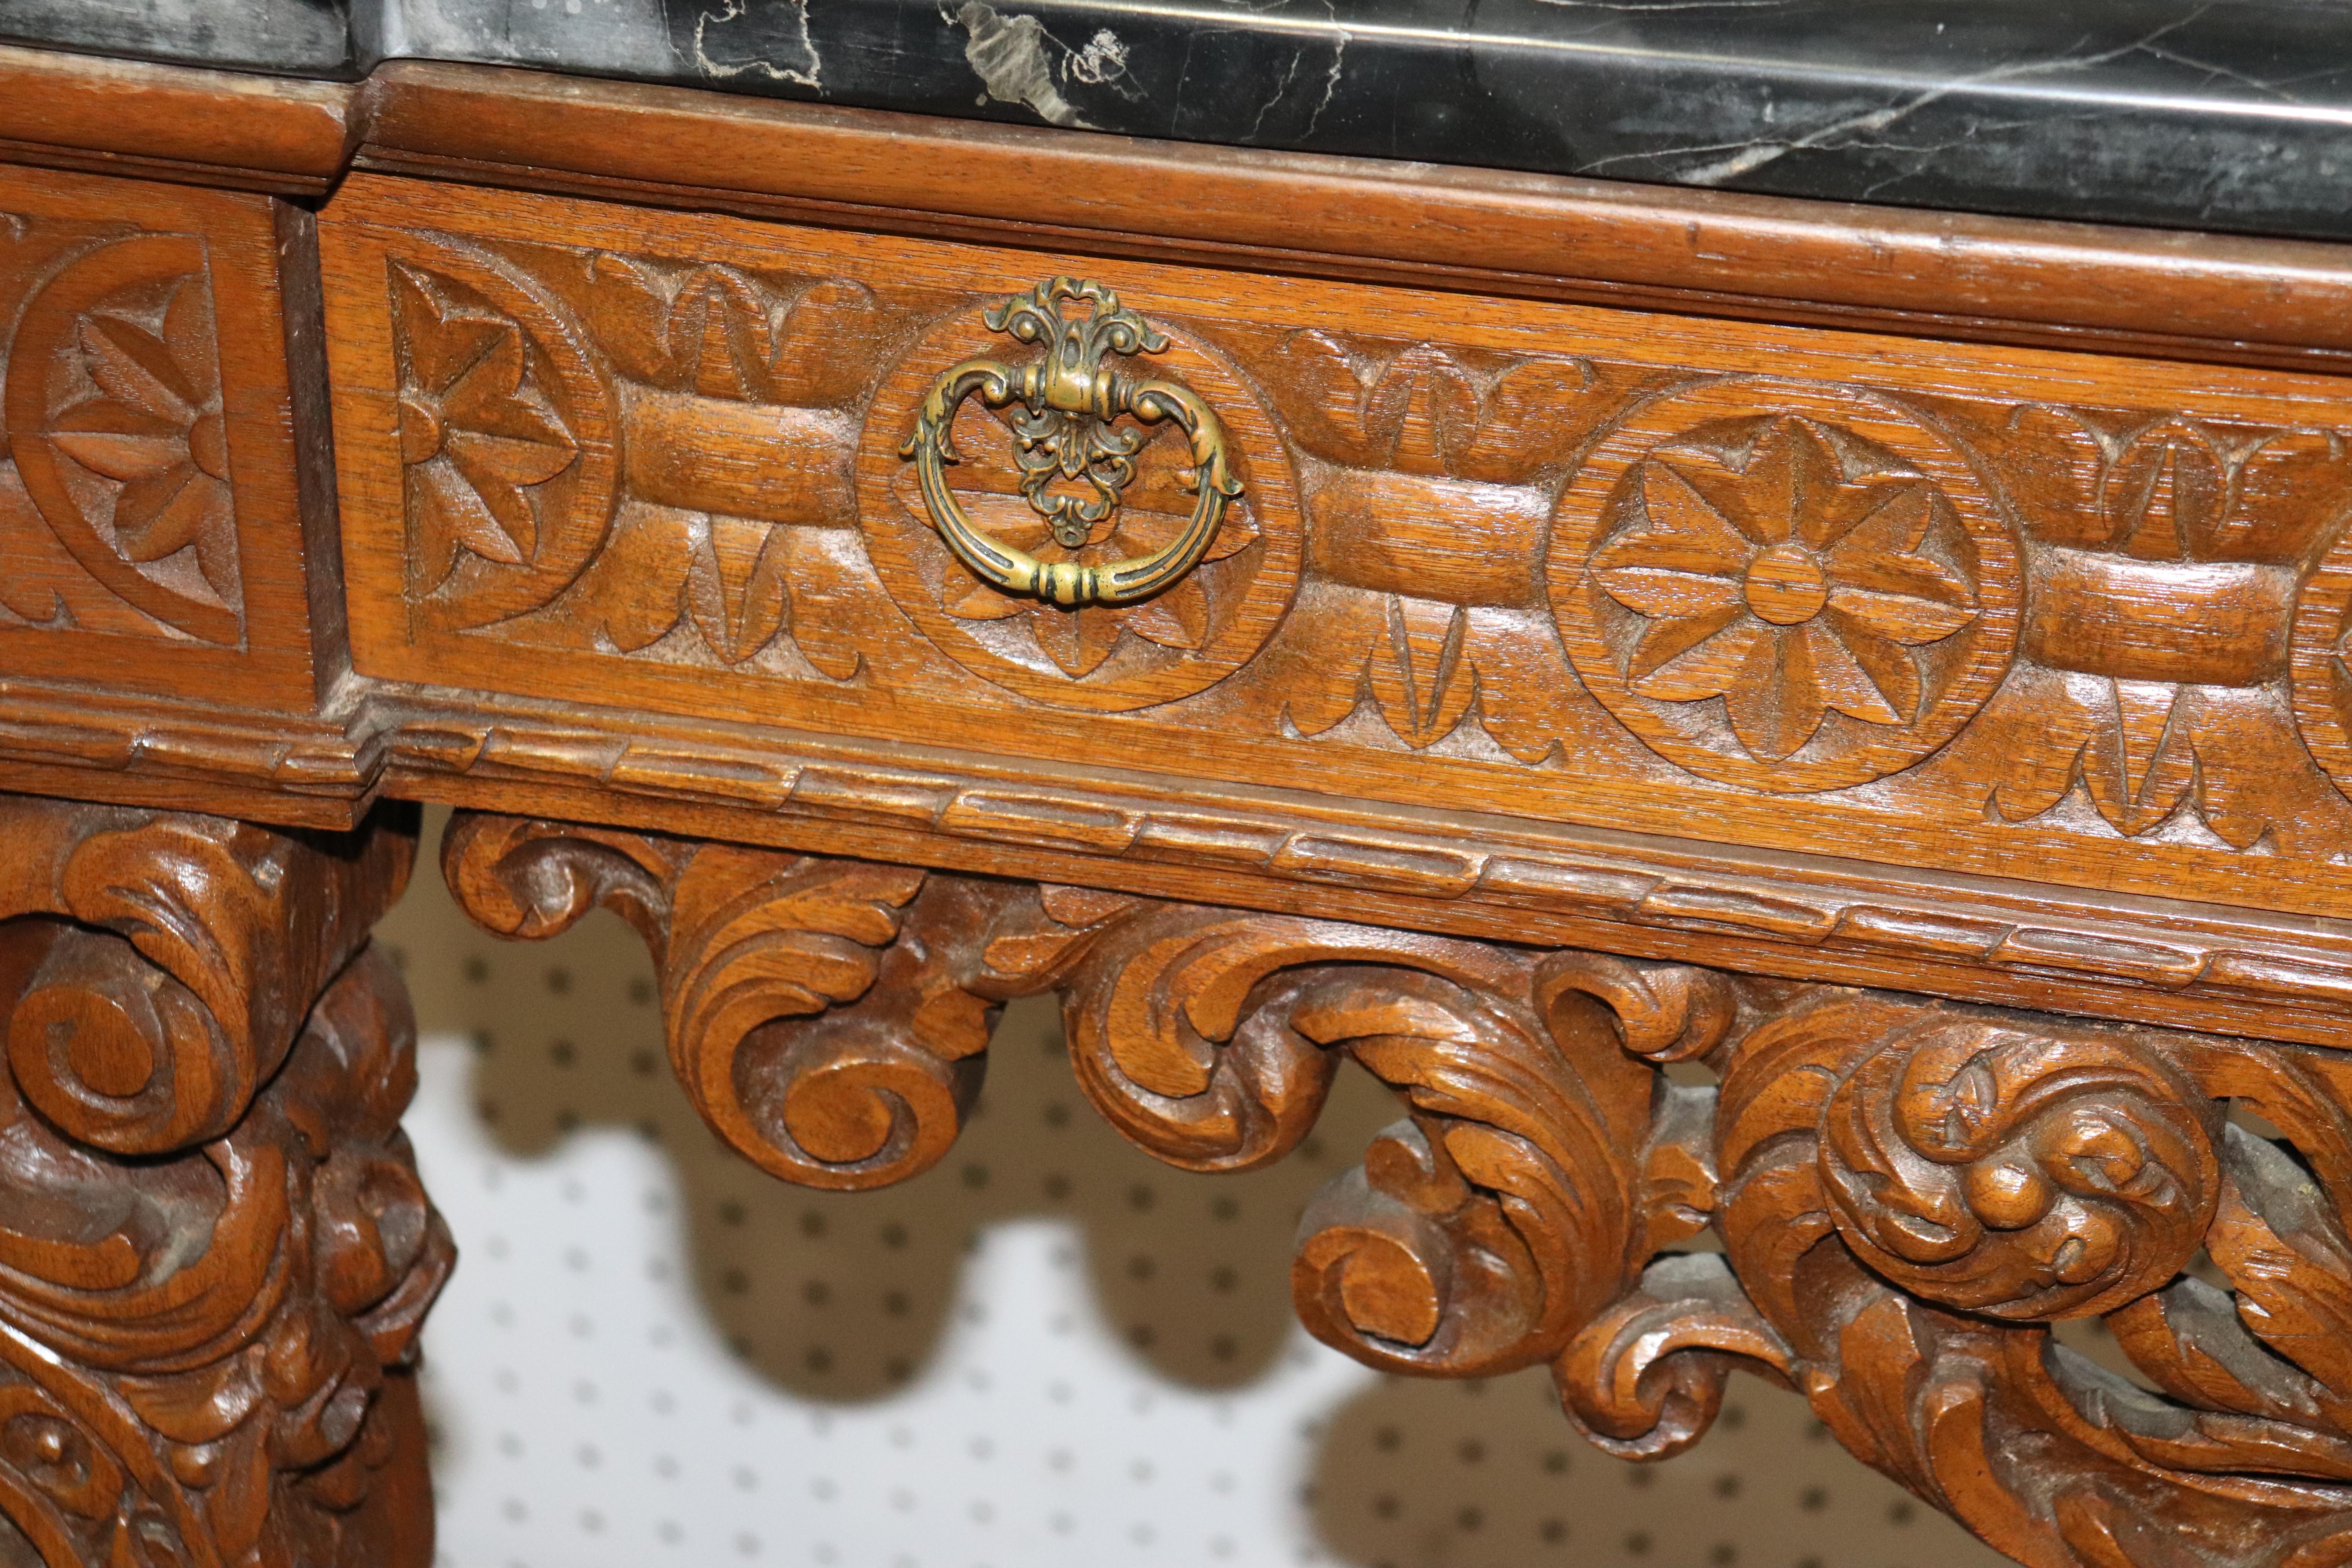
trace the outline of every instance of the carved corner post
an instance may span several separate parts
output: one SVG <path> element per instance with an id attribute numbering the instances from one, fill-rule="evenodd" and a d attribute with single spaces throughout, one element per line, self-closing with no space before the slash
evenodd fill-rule
<path id="1" fill-rule="evenodd" d="M 444 850 L 448 879 L 475 918 L 508 935 L 549 935 L 601 901 L 645 930 L 659 960 L 674 1061 L 698 1104 L 737 1147 L 787 1178 L 833 1187 L 878 1185 L 935 1162 L 975 1089 L 992 1004 L 1017 994 L 1059 992 L 1079 1084 L 1124 1136 L 1185 1169 L 1239 1170 L 1280 1157 L 1307 1132 L 1343 1055 L 1391 1087 L 1407 1113 L 1308 1208 L 1292 1278 L 1297 1310 L 1317 1335 L 1377 1367 L 1462 1377 L 1549 1363 L 1570 1418 L 1603 1449 L 1636 1460 L 1678 1453 L 1704 1435 L 1734 1369 L 1799 1389 L 1845 1447 L 2032 1568 L 2346 1568 L 2352 1553 L 2352 1058 L 2340 1053 L 1343 924 L 495 817 L 461 816 Z M 2102 1316 L 2137 1375 L 2099 1365 L 2057 1341 L 2054 1323 Z M 1677 1083 L 1664 1067 L 1700 1063 L 1720 1088 Z M 2233 1104 L 2278 1131 L 2275 1141 L 2232 1124 Z M 1724 1253 L 1675 1250 L 1712 1226 Z"/>
<path id="2" fill-rule="evenodd" d="M 0 986 L 8 1067 L 0 1085 L 0 1556 L 6 1568 L 425 1568 L 433 1552 L 424 1427 L 414 1379 L 416 1331 L 455 1256 L 447 1232 L 423 1193 L 398 1120 L 415 1088 L 414 1025 L 403 984 L 367 934 L 403 886 L 414 856 L 413 827 L 383 816 L 352 835 L 289 835 L 226 819 L 0 795 Z"/>

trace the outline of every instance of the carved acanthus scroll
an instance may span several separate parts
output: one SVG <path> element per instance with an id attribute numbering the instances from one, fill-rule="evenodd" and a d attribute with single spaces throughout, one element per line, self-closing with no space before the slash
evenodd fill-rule
<path id="1" fill-rule="evenodd" d="M 7 1010 L 9 1070 L 0 1080 L 0 1510 L 44 1565 L 424 1568 L 431 1545 L 423 1424 L 413 1377 L 415 1334 L 454 1255 L 448 1234 L 424 1194 L 397 1119 L 415 1088 L 414 1025 L 400 980 L 365 935 L 405 877 L 414 840 L 383 825 L 337 840 L 296 837 L 216 819 L 0 797 L 0 1006 Z"/>
<path id="2" fill-rule="evenodd" d="M 937 1160 L 974 1087 L 992 1002 L 1048 990 L 1062 996 L 1074 1072 L 1087 1097 L 1130 1141 L 1188 1170 L 1236 1170 L 1277 1159 L 1307 1134 L 1344 1058 L 1393 1089 L 1406 1114 L 1307 1211 L 1292 1279 L 1297 1311 L 1317 1335 L 1378 1367 L 1470 1376 L 1548 1363 L 1569 1415 L 1600 1447 L 1632 1459 L 1669 1456 L 1703 1436 L 1736 1369 L 1797 1387 L 1843 1445 L 2032 1568 L 2313 1568 L 2352 1562 L 2351 1064 L 2332 1051 L 2090 1022 L 1575 952 L 1549 952 L 1328 921 L 488 818 L 467 818 L 447 852 L 454 886 L 486 924 L 536 935 L 602 900 L 635 919 L 656 941 L 680 1070 L 723 1132 L 780 1174 L 834 1186 L 885 1181 Z M 2104 1317 L 2133 1371 L 2126 1377 L 2060 1343 L 2054 1322 Z M 1673 1063 L 1703 1065 L 1721 1089 L 1670 1079 Z M 2280 1131 L 2275 1143 L 2232 1122 L 2234 1106 Z M 1682 1249 L 1711 1226 L 1723 1253 Z"/>
<path id="3" fill-rule="evenodd" d="M 454 893 L 478 921 L 507 937 L 552 936 L 600 905 L 622 914 L 646 937 L 656 959 L 672 1064 L 698 1110 L 733 1147 L 775 1174 L 814 1186 L 851 1188 L 885 1184 L 929 1167 L 950 1147 L 977 1089 L 992 1005 L 960 984 L 990 910 L 1015 889 L 871 864 L 469 814 L 456 820 L 444 845 L 444 869 Z"/>

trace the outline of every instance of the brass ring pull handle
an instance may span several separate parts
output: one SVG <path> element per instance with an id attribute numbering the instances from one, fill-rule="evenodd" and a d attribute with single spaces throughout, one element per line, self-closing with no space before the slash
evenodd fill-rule
<path id="1" fill-rule="evenodd" d="M 987 326 L 1025 342 L 1046 342 L 1045 357 L 1017 367 L 989 359 L 968 360 L 947 370 L 931 384 L 901 456 L 917 461 L 920 489 L 933 526 L 956 556 L 982 581 L 1007 594 L 1038 596 L 1065 606 L 1124 604 L 1147 598 L 1172 584 L 1198 564 L 1220 529 L 1226 505 L 1244 489 L 1231 469 L 1223 422 L 1192 391 L 1170 382 L 1134 378 L 1106 362 L 1106 356 L 1162 352 L 1170 341 L 1097 283 L 1063 277 L 1002 301 L 982 314 Z M 947 486 L 946 464 L 958 460 L 950 428 L 959 405 L 975 391 L 991 408 L 1020 404 L 1013 420 L 1023 492 L 1065 548 L 1076 550 L 1118 508 L 1144 440 L 1142 431 L 1112 423 L 1122 414 L 1147 425 L 1172 419 L 1187 435 L 1193 466 L 1181 481 L 1198 497 L 1189 522 L 1173 541 L 1150 554 L 1094 566 L 1066 560 L 1048 563 L 974 527 Z M 1094 493 L 1087 498 L 1047 493 L 1055 479 L 1087 481 Z M 1085 301 L 1092 313 L 1072 318 L 1062 310 L 1065 301 Z"/>

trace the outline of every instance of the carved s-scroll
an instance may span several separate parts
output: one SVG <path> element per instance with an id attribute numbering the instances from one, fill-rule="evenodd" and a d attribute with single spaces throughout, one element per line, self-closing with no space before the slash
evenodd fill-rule
<path id="1" fill-rule="evenodd" d="M 356 951 L 405 879 L 415 844 L 404 833 L 373 833 L 356 852 L 338 852 L 302 837 L 204 819 L 12 797 L 0 799 L 0 839 L 8 845 L 14 867 L 0 881 L 0 916 L 49 917 L 11 950 L 28 986 L 7 1027 L 8 1059 L 22 1092 L 68 1133 L 113 1153 L 165 1154 L 218 1136 L 239 1120 L 258 1087 L 284 1058 L 320 986 Z"/>
<path id="2" fill-rule="evenodd" d="M 420 1187 L 397 1118 L 415 1089 L 413 1019 L 390 963 L 369 952 L 331 986 L 284 1068 L 226 1137 L 169 1159 L 126 1162 L 91 1155 L 31 1115 L 15 1095 L 0 1089 L 0 1124 L 13 1151 L 9 1219 L 0 1229 L 0 1502 L 52 1568 L 89 1563 L 409 1565 L 422 1520 L 374 1519 L 356 1536 L 349 1516 L 378 1483 L 413 1488 L 421 1476 L 379 1477 L 389 1464 L 422 1470 L 424 1443 L 407 1390 L 375 1415 L 387 1374 L 411 1367 L 415 1334 L 455 1257 L 447 1232 Z M 100 1232 L 76 1216 L 110 1216 Z"/>
<path id="3" fill-rule="evenodd" d="M 1661 1146 L 1686 1147 L 1704 1120 L 1633 1057 L 1599 993 L 1615 981 L 1648 994 L 1660 1017 L 1685 1003 L 1675 1025 L 1635 1024 L 1636 1038 L 1675 1040 L 1695 1014 L 1700 1036 L 1730 1018 L 1711 993 L 1696 997 L 1661 965 L 1605 975 L 1509 949 L 1326 921 L 1124 900 L 1076 907 L 1066 894 L 1045 925 L 1066 935 L 1049 963 L 1014 964 L 1040 936 L 999 929 L 990 984 L 1054 985 L 1063 992 L 1074 1068 L 1089 1099 L 1130 1140 L 1185 1169 L 1231 1171 L 1277 1159 L 1312 1125 L 1340 1056 L 1350 1056 L 1397 1091 L 1411 1114 L 1375 1141 L 1362 1164 L 1324 1190 L 1304 1216 L 1293 1279 L 1296 1305 L 1312 1332 L 1374 1365 L 1423 1373 L 1476 1376 L 1549 1360 L 1629 1282 L 1653 1249 L 1703 1225 L 1712 1180 L 1702 1151 L 1679 1163 Z"/>
<path id="4" fill-rule="evenodd" d="M 454 822 L 444 847 L 444 871 L 462 907 L 499 934 L 535 938 L 554 934 L 599 904 L 617 910 L 643 933 L 656 959 L 672 1064 L 700 1112 L 732 1146 L 774 1174 L 808 1185 L 856 1189 L 900 1180 L 934 1163 L 950 1145 L 977 1091 L 993 1005 L 964 984 L 979 969 L 978 944 L 995 909 L 1030 891 L 1009 885 L 928 879 L 919 870 L 466 813 Z"/>
<path id="5" fill-rule="evenodd" d="M 8 1016 L 9 1070 L 0 1080 L 0 1502 L 22 1539 L 52 1568 L 89 1563 L 418 1568 L 429 1549 L 423 1429 L 410 1373 L 416 1329 L 451 1264 L 450 1238 L 420 1187 L 398 1120 L 415 1088 L 414 1023 L 390 961 L 361 944 L 406 871 L 413 841 L 384 822 L 341 838 L 296 837 L 215 819 L 0 798 L 0 1011 Z"/>

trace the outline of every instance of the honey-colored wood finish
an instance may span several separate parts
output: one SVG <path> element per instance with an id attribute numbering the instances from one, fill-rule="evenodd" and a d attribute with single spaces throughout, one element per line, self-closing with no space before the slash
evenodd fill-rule
<path id="1" fill-rule="evenodd" d="M 353 177 L 322 217 L 355 664 L 367 676 L 1292 790 L 1394 810 L 1442 800 L 1504 815 L 1794 851 L 1834 845 L 1872 861 L 2338 916 L 2346 904 L 2327 865 L 2352 830 L 2340 649 L 2347 620 L 2336 568 L 2352 411 L 2332 378 L 1864 337 L 1104 261 L 1095 272 L 1177 341 L 1156 363 L 1217 407 L 1238 449 L 1244 492 L 1195 576 L 1142 606 L 1070 610 L 982 588 L 931 534 L 902 447 L 930 378 L 990 346 L 981 308 L 1055 263 L 1040 255 Z M 1001 531 L 1024 525 L 1006 430 L 966 405 L 954 484 Z M 1146 449 L 1125 516 L 1171 519 L 1189 507 L 1169 436 Z"/>
<path id="2" fill-rule="evenodd" d="M 383 794 L 463 805 L 442 869 L 475 919 L 528 939 L 613 907 L 655 951 L 674 1068 L 718 1133 L 783 1180 L 870 1187 L 939 1161 L 978 1094 L 996 1004 L 1058 994 L 1079 1085 L 1123 1136 L 1191 1170 L 1275 1160 L 1306 1133 L 1343 1058 L 1392 1088 L 1405 1113 L 1307 1213 L 1292 1285 L 1307 1327 L 1374 1366 L 1453 1377 L 1549 1364 L 1568 1418 L 1606 1452 L 1654 1459 L 1699 1439 L 1737 1369 L 1800 1387 L 1837 1440 L 2032 1568 L 2328 1568 L 2352 1562 L 2352 255 L 2342 248 L 1925 215 L 1022 131 L 466 68 L 396 64 L 354 91 L 0 51 L 0 199 L 13 246 L 0 260 L 0 1080 L 42 1215 L 176 1205 L 239 1161 L 281 1172 L 283 1197 L 156 1238 L 0 1226 L 0 1390 L 47 1447 L 0 1447 L 0 1510 L 46 1568 L 142 1560 L 422 1568 L 431 1542 L 407 1347 L 449 1258 L 393 1124 L 410 1081 L 399 985 L 362 943 L 406 866 Z M 940 378 L 975 362 L 937 485 L 982 537 L 1083 576 L 1217 521 L 1176 585 L 1136 603 L 1056 604 L 987 586 L 943 543 L 908 442 Z M 217 1268 L 216 1310 L 161 1351 L 148 1294 Z M 2139 1385 L 2075 1358 L 2052 1325 L 2105 1319 Z"/>
<path id="3" fill-rule="evenodd" d="M 307 275 L 310 215 L 264 196 L 11 167 L 0 171 L 0 206 L 14 239 L 0 265 L 0 319 L 8 324 L 5 403 L 7 464 L 0 471 L 0 539 L 9 566 L 0 594 L 0 662 L 10 676 L 90 684 L 157 697 L 308 715 L 341 669 L 332 489 L 322 441 L 295 439 L 295 369 L 312 396 L 319 372 L 314 288 Z"/>
<path id="4" fill-rule="evenodd" d="M 369 926 L 397 895 L 414 855 L 414 823 L 387 819 L 341 840 L 300 838 L 218 818 L 0 796 L 0 1010 L 5 1014 L 0 1122 L 10 1152 L 0 1184 L 0 1410 L 9 1439 L 0 1449 L 0 1560 L 62 1568 L 173 1563 L 257 1568 L 425 1568 L 434 1555 L 424 1425 L 414 1383 L 415 1334 L 452 1262 L 451 1238 L 420 1188 L 398 1117 L 415 1089 L 414 1024 L 398 974 L 366 942 Z"/>
<path id="5" fill-rule="evenodd" d="M 348 86 L 148 64 L 0 46 L 0 161 L 286 195 L 317 196 L 339 175 L 351 152 L 349 110 L 353 89 Z"/>
<path id="6" fill-rule="evenodd" d="M 1608 1452 L 1642 1460 L 1680 1453 L 1705 1434 L 1736 1368 L 1800 1387 L 1839 1441 L 2032 1568 L 2326 1563 L 2352 1544 L 2345 1472 L 2347 1123 L 2344 1054 L 2071 1021 L 1882 993 L 1750 980 L 1713 970 L 1171 903 L 1080 889 L 933 876 L 513 817 L 461 817 L 445 847 L 445 873 L 463 906 L 503 935 L 546 937 L 602 903 L 636 922 L 657 952 L 673 1063 L 707 1117 L 742 1152 L 787 1179 L 838 1188 L 899 1179 L 943 1155 L 977 1088 L 989 1006 L 1014 994 L 1058 994 L 1080 1089 L 1124 1136 L 1186 1170 L 1234 1171 L 1280 1158 L 1307 1132 L 1342 1058 L 1391 1087 L 1405 1114 L 1307 1209 L 1292 1279 L 1299 1316 L 1317 1335 L 1374 1365 L 1420 1375 L 1476 1376 L 1548 1363 L 1570 1419 Z M 2053 1323 L 2100 1316 L 2156 1394 L 2143 1393 L 2055 1341 Z M 1669 1082 L 1660 1068 L 1703 1062 L 1721 1089 Z M 2275 1142 L 2229 1124 L 2232 1101 L 2280 1130 Z M 1722 1253 L 1681 1250 L 1712 1226 Z"/>

